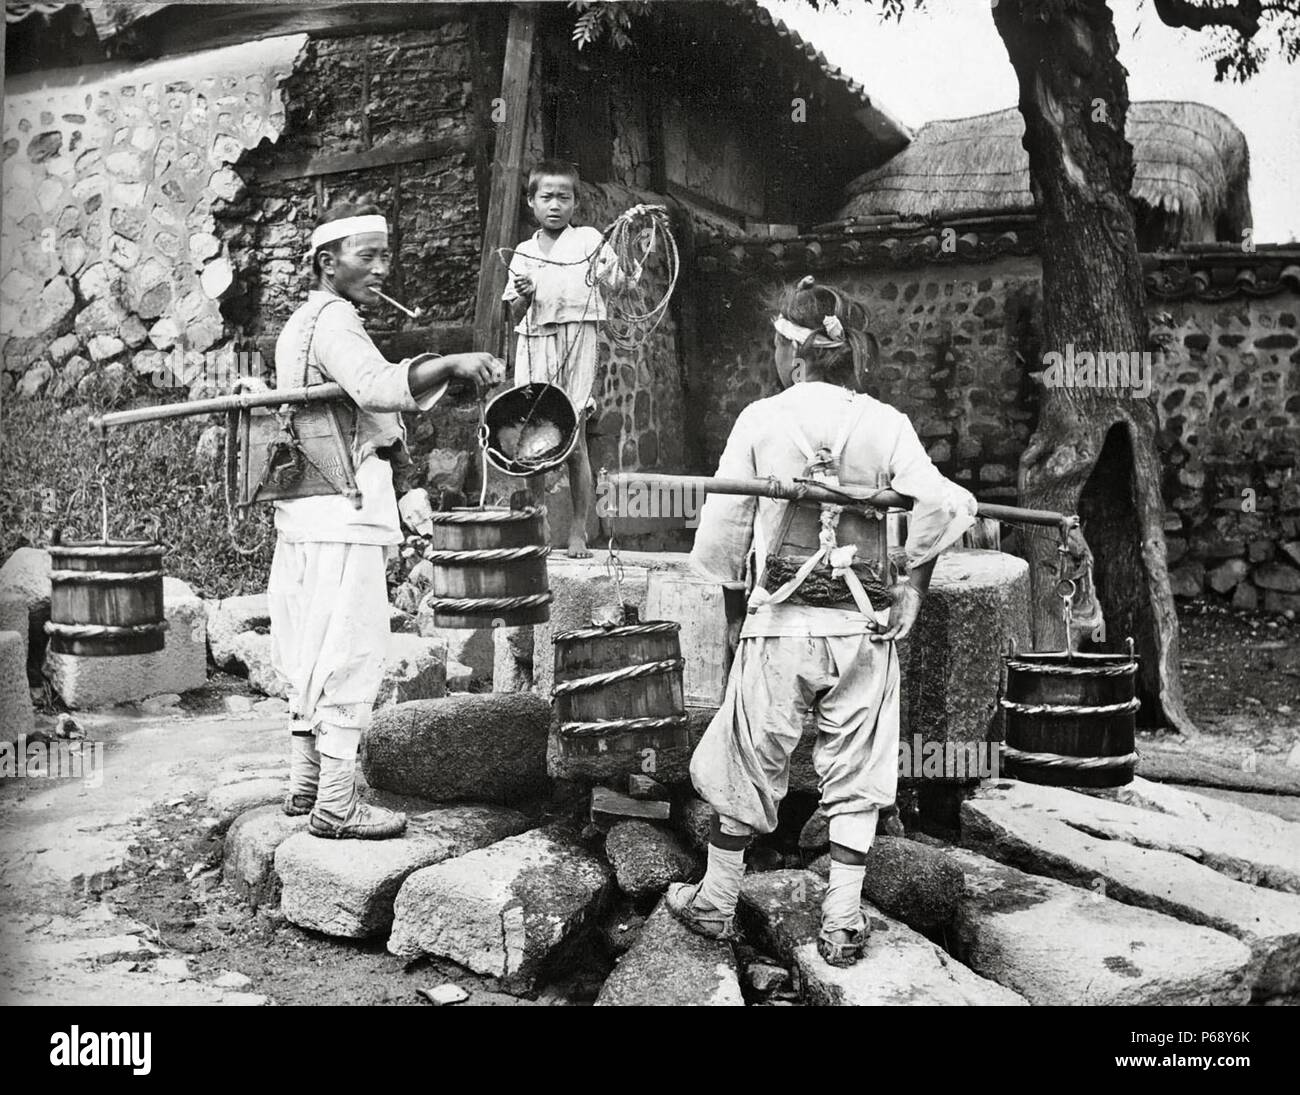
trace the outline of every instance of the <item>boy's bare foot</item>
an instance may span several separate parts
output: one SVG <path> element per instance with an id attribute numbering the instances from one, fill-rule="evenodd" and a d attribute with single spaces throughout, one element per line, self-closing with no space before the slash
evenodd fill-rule
<path id="1" fill-rule="evenodd" d="M 566 555 L 571 558 L 579 559 L 592 557 L 592 553 L 587 544 L 585 536 L 579 532 L 572 532 L 569 541 L 566 551 Z"/>

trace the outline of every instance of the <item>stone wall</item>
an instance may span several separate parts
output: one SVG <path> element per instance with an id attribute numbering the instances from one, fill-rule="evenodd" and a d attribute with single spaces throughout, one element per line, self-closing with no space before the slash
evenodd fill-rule
<path id="1" fill-rule="evenodd" d="M 220 352 L 227 337 L 219 306 L 204 288 L 218 280 L 227 256 L 215 231 L 214 206 L 236 198 L 243 184 L 233 165 L 262 140 L 276 141 L 285 123 L 280 89 L 305 39 L 290 37 L 128 68 L 116 64 L 33 74 L 7 82 L 4 117 L 4 252 L 0 277 L 0 335 L 4 340 L 4 393 L 16 388 L 22 396 L 86 394 L 98 379 L 117 381 L 134 371 L 160 387 L 182 385 L 204 352 Z"/>
<path id="2" fill-rule="evenodd" d="M 1270 296 L 1149 303 L 1153 338 L 1165 351 L 1155 356 L 1154 387 L 1160 413 L 1169 552 L 1175 595 L 1184 598 L 1206 595 L 1272 611 L 1300 610 L 1300 341 L 1297 330 L 1300 301 L 1291 289 Z M 1036 258 L 1005 257 L 986 263 L 885 270 L 847 268 L 819 276 L 865 304 L 882 354 L 870 382 L 870 393 L 907 413 L 940 470 L 987 501 L 1014 501 L 1017 463 L 1035 425 L 1039 401 L 1026 365 L 1041 368 L 1040 273 Z M 704 446 L 702 471 L 712 471 L 740 408 L 777 390 L 768 317 L 787 278 L 704 276 L 697 281 L 699 309 L 705 325 L 704 350 L 689 368 L 687 402 Z"/>

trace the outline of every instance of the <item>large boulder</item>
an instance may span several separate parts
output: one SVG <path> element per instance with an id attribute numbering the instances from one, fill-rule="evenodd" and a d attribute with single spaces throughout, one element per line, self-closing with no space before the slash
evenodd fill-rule
<path id="1" fill-rule="evenodd" d="M 871 906 L 862 906 L 871 929 L 866 952 L 860 961 L 849 968 L 832 967 L 821 958 L 816 949 L 825 884 L 818 876 L 808 871 L 780 870 L 747 875 L 742 883 L 738 915 L 748 935 L 764 949 L 798 968 L 805 1004 L 827 1006 L 1001 1006 L 1026 1004 L 1022 997 L 964 967 L 924 937 Z"/>
<path id="2" fill-rule="evenodd" d="M 99 707 L 133 701 L 160 694 L 180 694 L 204 687 L 207 677 L 207 618 L 202 599 L 183 581 L 164 577 L 164 617 L 168 626 L 164 636 L 164 648 L 160 651 L 111 657 L 96 657 L 46 652 L 44 672 L 54 688 L 68 706 L 75 709 Z"/>
<path id="3" fill-rule="evenodd" d="M 563 947 L 596 921 L 610 892 L 608 868 L 582 846 L 568 827 L 557 825 L 519 835 L 411 874 L 398 893 L 388 951 L 402 957 L 428 955 L 453 961 L 478 973 L 498 978 L 508 990 L 529 991 Z"/>
<path id="4" fill-rule="evenodd" d="M 281 911 L 292 923 L 336 937 L 362 938 L 383 934 L 393 922 L 393 901 L 411 872 L 463 855 L 523 831 L 529 823 L 516 811 L 489 806 L 463 805 L 432 810 L 409 817 L 407 830 L 401 837 L 367 843 L 361 855 L 356 841 L 323 839 L 304 832 L 286 839 L 275 851 L 274 864 L 281 883 Z"/>
<path id="5" fill-rule="evenodd" d="M 640 929 L 635 943 L 621 958 L 602 988 L 595 1006 L 744 1006 L 744 1001 L 739 981 L 734 951 L 730 944 L 709 940 L 695 934 L 677 921 L 662 901 Z"/>
<path id="6" fill-rule="evenodd" d="M 438 699 L 401 704 L 376 714 L 362 741 L 362 767 L 371 786 L 439 801 L 468 800 L 509 803 L 541 797 L 549 786 L 544 757 L 551 709 L 543 698 L 532 693 L 490 694 L 456 694 Z"/>
<path id="7" fill-rule="evenodd" d="M 699 870 L 696 859 L 674 834 L 647 821 L 631 819 L 616 823 L 606 836 L 605 854 L 613 868 L 620 890 L 633 899 L 643 899 L 662 894 L 670 883 L 687 880 Z"/>
<path id="8" fill-rule="evenodd" d="M 269 633 L 270 617 L 267 593 L 262 593 L 206 601 L 208 641 L 212 659 L 219 668 L 232 671 L 247 671 L 240 658 L 236 645 L 238 638 L 246 632 L 258 630 Z"/>
<path id="9" fill-rule="evenodd" d="M 1240 1005 L 1249 1001 L 1258 966 L 1248 946 L 1220 931 L 1181 922 L 1157 912 L 1124 904 L 1102 894 L 1027 873 L 962 849 L 951 850 L 966 876 L 967 888 L 957 915 L 952 947 L 957 958 L 978 973 L 1016 991 L 1036 1005 Z"/>

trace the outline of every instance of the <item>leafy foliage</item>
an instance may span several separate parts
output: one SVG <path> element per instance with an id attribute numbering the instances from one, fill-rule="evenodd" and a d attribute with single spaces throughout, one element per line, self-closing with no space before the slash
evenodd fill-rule
<path id="1" fill-rule="evenodd" d="M 649 10 L 650 6 L 647 0 L 572 0 L 570 6 L 578 11 L 571 37 L 578 49 L 598 42 L 607 35 L 612 43 L 619 49 L 624 49 L 633 44 L 630 32 L 633 15 L 645 15 Z"/>
<path id="2" fill-rule="evenodd" d="M 234 551 L 227 528 L 221 454 L 198 455 L 195 450 L 208 422 L 198 418 L 140 424 L 108 433 L 107 490 L 111 539 L 153 539 L 155 519 L 166 551 L 163 565 L 167 575 L 185 580 L 204 598 L 258 592 L 266 588 L 273 543 L 270 506 L 255 507 L 245 539 L 261 540 L 262 548 L 249 557 Z M 66 541 L 101 538 L 101 504 L 97 478 L 98 438 L 87 426 L 87 407 L 65 411 L 56 401 L 7 399 L 0 420 L 0 466 L 5 470 L 0 492 L 0 558 L 22 545 L 46 546 L 54 527 L 63 527 Z"/>

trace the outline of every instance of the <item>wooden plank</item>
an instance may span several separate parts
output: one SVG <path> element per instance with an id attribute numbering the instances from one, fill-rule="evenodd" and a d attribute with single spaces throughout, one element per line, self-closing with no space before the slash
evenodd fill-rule
<path id="1" fill-rule="evenodd" d="M 436 26 L 463 16 L 461 5 L 426 3 L 367 3 L 307 4 L 283 3 L 245 4 L 171 4 L 131 25 L 112 40 L 120 57 L 137 60 L 240 44 L 258 39 L 304 33 L 314 37 L 330 37 L 379 34 Z"/>
<path id="2" fill-rule="evenodd" d="M 382 329 L 378 324 L 370 324 L 367 328 L 379 350 L 390 360 L 398 361 L 425 352 L 444 354 L 468 352 L 473 344 L 473 330 L 469 325 L 425 327 L 394 331 Z M 270 369 L 273 364 L 277 334 L 254 339 L 254 348 L 261 356 L 265 368 Z"/>
<path id="3" fill-rule="evenodd" d="M 669 571 L 651 571 L 648 580 L 645 615 L 648 620 L 673 620 L 680 625 L 679 642 L 685 665 L 683 671 L 683 689 L 686 704 L 692 706 L 720 706 L 724 696 L 731 659 L 728 638 L 728 623 L 723 589 L 720 584 Z"/>
<path id="4" fill-rule="evenodd" d="M 500 299 L 506 283 L 506 271 L 496 255 L 496 248 L 513 246 L 518 219 L 519 193 L 518 181 L 526 134 L 529 81 L 537 24 L 536 5 L 515 5 L 511 10 L 508 27 L 501 90 L 505 113 L 503 122 L 497 130 L 488 213 L 485 225 L 474 318 L 475 346 L 480 350 L 499 353 L 505 329 L 504 307 Z"/>
<path id="5" fill-rule="evenodd" d="M 259 174 L 260 181 L 280 181 L 293 179 L 310 178 L 429 160 L 452 153 L 473 149 L 474 135 L 467 134 L 427 141 L 387 145 L 361 152 L 342 154 L 317 154 L 305 159 L 280 162 Z"/>

